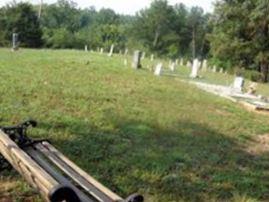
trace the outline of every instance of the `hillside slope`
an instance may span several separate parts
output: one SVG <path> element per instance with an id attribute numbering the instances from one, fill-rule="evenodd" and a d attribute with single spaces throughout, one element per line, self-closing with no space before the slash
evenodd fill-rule
<path id="1" fill-rule="evenodd" d="M 249 199 L 258 200 L 268 200 L 269 180 L 268 170 L 269 166 L 268 151 L 259 152 L 252 152 L 251 148 L 258 135 L 263 135 L 269 132 L 269 117 L 259 115 L 245 111 L 242 107 L 228 101 L 207 93 L 171 77 L 154 77 L 152 73 L 144 69 L 137 71 L 123 65 L 123 57 L 117 56 L 110 58 L 105 55 L 68 50 L 29 50 L 25 49 L 12 53 L 7 49 L 0 49 L 0 125 L 8 125 L 32 118 L 39 122 L 38 128 L 31 131 L 32 136 L 38 138 L 48 138 L 65 154 L 73 160 L 80 166 L 114 191 L 124 196 L 134 192 L 141 192 L 150 201 L 174 201 L 245 200 Z M 0 176 L 0 198 L 9 197 L 22 201 L 27 197 L 34 201 L 39 200 L 37 195 L 29 188 L 19 176 L 13 173 L 6 172 Z"/>

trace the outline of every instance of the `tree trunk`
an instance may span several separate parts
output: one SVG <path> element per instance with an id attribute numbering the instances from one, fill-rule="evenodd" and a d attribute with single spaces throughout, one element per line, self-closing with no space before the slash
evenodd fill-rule
<path id="1" fill-rule="evenodd" d="M 264 83 L 268 82 L 268 62 L 266 60 L 262 60 L 264 61 L 261 61 L 260 69 L 261 69 L 262 76 L 262 80 Z"/>
<path id="2" fill-rule="evenodd" d="M 40 4 L 38 14 L 38 19 L 42 18 L 41 17 L 42 10 L 43 0 L 40 0 Z"/>
<path id="3" fill-rule="evenodd" d="M 155 33 L 155 37 L 153 43 L 153 44 L 154 49 L 157 45 L 159 37 L 159 33 L 158 28 Z"/>
<path id="4" fill-rule="evenodd" d="M 192 34 L 192 51 L 193 61 L 196 57 L 196 32 L 195 27 L 193 27 Z"/>

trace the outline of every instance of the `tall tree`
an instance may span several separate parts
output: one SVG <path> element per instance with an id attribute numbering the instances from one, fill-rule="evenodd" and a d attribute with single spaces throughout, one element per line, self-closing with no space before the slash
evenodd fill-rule
<path id="1" fill-rule="evenodd" d="M 21 46 L 30 47 L 40 47 L 42 44 L 42 31 L 40 27 L 37 15 L 33 8 L 31 4 L 25 3 L 20 3 L 18 4 L 12 4 L 8 5 L 2 9 L 2 15 L 0 16 L 1 28 L 6 31 L 4 31 L 4 36 L 6 40 L 10 40 L 13 32 L 15 32 L 19 34 L 19 40 L 21 44 Z"/>
<path id="2" fill-rule="evenodd" d="M 269 16 L 268 18 L 269 5 L 267 0 L 237 0 L 229 1 L 219 1 L 216 6 L 213 23 L 214 27 L 213 32 L 210 38 L 211 40 L 211 52 L 214 58 L 216 58 L 224 63 L 228 61 L 231 65 L 250 69 L 253 68 L 262 73 L 262 81 L 267 83 L 268 79 L 269 49 L 269 44 L 268 40 L 269 36 Z"/>

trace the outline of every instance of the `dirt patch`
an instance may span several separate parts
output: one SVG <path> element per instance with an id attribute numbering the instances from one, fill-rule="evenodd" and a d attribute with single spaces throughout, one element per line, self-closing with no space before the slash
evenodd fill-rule
<path id="1" fill-rule="evenodd" d="M 255 137 L 249 141 L 248 140 L 247 151 L 251 154 L 255 155 L 262 154 L 268 152 L 269 152 L 269 134 L 262 134 L 264 135 L 259 135 Z"/>

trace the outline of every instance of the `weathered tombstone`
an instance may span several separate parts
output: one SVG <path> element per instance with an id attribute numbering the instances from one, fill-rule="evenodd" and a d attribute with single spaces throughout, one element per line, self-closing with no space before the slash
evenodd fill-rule
<path id="1" fill-rule="evenodd" d="M 180 66 L 184 66 L 184 61 L 182 57 L 180 61 Z"/>
<path id="2" fill-rule="evenodd" d="M 223 68 L 220 68 L 220 69 L 219 73 L 223 73 Z"/>
<path id="3" fill-rule="evenodd" d="M 160 76 L 162 72 L 163 64 L 162 63 L 158 63 L 155 69 L 154 74 L 154 75 L 159 76 Z"/>
<path id="4" fill-rule="evenodd" d="M 124 59 L 124 66 L 127 66 L 128 64 L 128 63 L 127 59 Z"/>
<path id="5" fill-rule="evenodd" d="M 137 50 L 134 52 L 134 53 L 133 59 L 132 66 L 134 69 L 138 69 L 142 67 L 141 64 L 141 51 Z"/>
<path id="6" fill-rule="evenodd" d="M 178 65 L 179 62 L 177 58 L 175 61 L 176 66 L 177 65 Z"/>
<path id="7" fill-rule="evenodd" d="M 206 72 L 207 70 L 207 60 L 203 60 L 202 67 L 202 71 Z"/>
<path id="8" fill-rule="evenodd" d="M 242 93 L 242 91 L 244 84 L 244 78 L 240 76 L 237 76 L 235 79 L 232 87 L 234 91 L 235 90 L 237 92 Z"/>
<path id="9" fill-rule="evenodd" d="M 154 54 L 151 54 L 151 59 L 149 60 L 154 61 Z"/>
<path id="10" fill-rule="evenodd" d="M 128 53 L 128 48 L 126 48 L 124 53 L 125 57 Z"/>
<path id="11" fill-rule="evenodd" d="M 190 68 L 192 67 L 192 64 L 189 60 L 187 63 L 187 67 Z"/>
<path id="12" fill-rule="evenodd" d="M 144 52 L 143 51 L 141 58 L 142 60 L 146 58 L 145 57 L 146 53 Z"/>
<path id="13" fill-rule="evenodd" d="M 13 33 L 12 36 L 12 51 L 14 51 L 18 50 L 18 34 L 17 33 Z"/>
<path id="14" fill-rule="evenodd" d="M 190 76 L 192 78 L 197 78 L 198 77 L 199 65 L 199 60 L 198 59 L 194 59 L 192 67 L 192 70 Z"/>
<path id="15" fill-rule="evenodd" d="M 175 70 L 175 66 L 176 66 L 175 62 L 172 62 L 169 67 L 170 69 L 170 70 L 174 72 Z"/>
<path id="16" fill-rule="evenodd" d="M 88 46 L 86 44 L 84 48 L 85 52 L 88 52 Z"/>
<path id="17" fill-rule="evenodd" d="M 114 44 L 112 44 L 110 48 L 110 51 L 108 55 L 110 57 L 112 57 L 114 49 Z"/>
<path id="18" fill-rule="evenodd" d="M 102 47 L 100 50 L 100 54 L 103 54 L 104 49 Z"/>
<path id="19" fill-rule="evenodd" d="M 212 72 L 213 71 L 215 74 L 217 70 L 217 69 L 216 65 L 214 65 L 213 68 Z"/>

